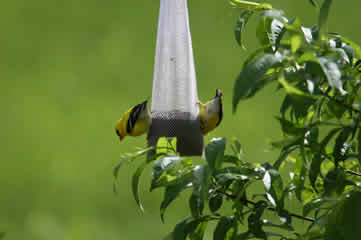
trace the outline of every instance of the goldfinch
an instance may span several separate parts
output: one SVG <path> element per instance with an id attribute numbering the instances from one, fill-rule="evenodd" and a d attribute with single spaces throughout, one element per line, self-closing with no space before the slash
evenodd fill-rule
<path id="1" fill-rule="evenodd" d="M 131 108 L 126 112 L 124 114 L 117 122 L 116 127 L 115 126 L 116 133 L 119 137 L 121 142 L 123 140 L 125 136 L 139 136 L 147 132 L 149 129 L 151 125 L 152 120 L 150 112 L 147 106 L 148 99 L 142 103 L 138 104 L 135 106 Z"/>
<path id="2" fill-rule="evenodd" d="M 207 135 L 207 134 L 218 126 L 221 122 L 223 117 L 222 96 L 222 92 L 221 90 L 217 88 L 216 91 L 216 96 L 212 99 L 204 104 L 198 100 L 197 104 L 199 104 L 200 108 L 200 122 L 201 130 L 203 135 Z"/>

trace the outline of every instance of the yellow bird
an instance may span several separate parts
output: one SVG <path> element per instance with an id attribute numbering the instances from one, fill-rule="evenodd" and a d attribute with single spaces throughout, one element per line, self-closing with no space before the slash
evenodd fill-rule
<path id="1" fill-rule="evenodd" d="M 221 90 L 217 88 L 216 91 L 216 96 L 212 99 L 204 104 L 198 100 L 197 104 L 199 104 L 200 108 L 200 122 L 201 130 L 203 135 L 207 135 L 208 133 L 214 129 L 221 123 L 223 116 L 222 96 L 222 92 Z"/>
<path id="2" fill-rule="evenodd" d="M 121 142 L 123 140 L 125 136 L 138 136 L 142 135 L 148 131 L 151 125 L 152 120 L 150 112 L 147 106 L 148 99 L 142 103 L 138 104 L 135 106 L 131 108 L 126 112 L 124 114 L 117 122 L 116 127 L 115 126 L 116 133 L 119 137 Z"/>

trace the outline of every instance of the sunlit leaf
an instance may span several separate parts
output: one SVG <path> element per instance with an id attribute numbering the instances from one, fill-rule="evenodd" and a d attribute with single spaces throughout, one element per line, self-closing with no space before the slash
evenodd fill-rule
<path id="1" fill-rule="evenodd" d="M 348 44 L 353 47 L 354 50 L 358 58 L 361 58 L 361 48 L 359 44 L 358 46 L 358 44 L 343 36 L 336 34 L 332 34 L 332 36 L 333 36 L 340 39 L 347 44 Z"/>
<path id="2" fill-rule="evenodd" d="M 328 58 L 324 57 L 323 57 L 318 58 L 318 59 L 322 69 L 331 87 L 332 87 L 339 90 L 342 95 L 344 95 L 347 93 L 343 88 L 341 78 L 341 74 L 340 70 L 335 62 L 329 60 Z"/>
<path id="3" fill-rule="evenodd" d="M 283 184 L 282 179 L 279 172 L 273 169 L 270 169 L 265 172 L 263 179 L 263 181 L 265 188 L 268 200 L 275 206 L 281 209 L 283 208 L 283 197 L 282 199 L 283 193 Z"/>
<path id="4" fill-rule="evenodd" d="M 292 53 L 296 53 L 299 48 L 301 47 L 302 39 L 300 35 L 298 34 L 293 34 L 291 38 L 291 51 Z"/>
<path id="5" fill-rule="evenodd" d="M 243 70 L 238 77 L 236 81 L 234 86 L 233 105 L 233 112 L 235 112 L 238 104 L 241 99 L 246 99 L 248 94 L 253 88 L 257 86 L 257 83 L 263 79 L 264 75 L 267 71 L 269 69 L 277 64 L 281 63 L 282 57 L 271 54 L 266 54 L 249 63 Z"/>
<path id="6" fill-rule="evenodd" d="M 152 169 L 153 180 L 152 181 L 154 182 L 158 180 L 161 176 L 164 173 L 175 166 L 183 160 L 184 159 L 178 156 L 174 156 L 168 155 L 169 156 L 165 156 L 155 161 L 155 162 Z"/>
<path id="7" fill-rule="evenodd" d="M 272 41 L 275 46 L 275 49 L 273 50 L 277 51 L 279 49 L 281 41 L 283 38 L 283 37 L 287 31 L 287 29 L 282 22 L 276 19 L 274 19 L 271 24 L 270 35 L 270 37 Z M 292 25 L 296 18 L 289 20 L 288 23 L 286 18 L 284 18 L 284 22 L 287 22 L 287 24 Z"/>

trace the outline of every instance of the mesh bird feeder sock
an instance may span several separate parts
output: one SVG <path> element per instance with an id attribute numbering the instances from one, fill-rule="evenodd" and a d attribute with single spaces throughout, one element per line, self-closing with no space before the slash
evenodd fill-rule
<path id="1" fill-rule="evenodd" d="M 199 109 L 196 103 L 198 99 L 194 62 L 188 15 L 187 0 L 160 0 L 159 20 L 158 25 L 154 71 L 151 108 L 152 112 L 152 125 L 148 137 L 148 145 L 155 145 L 159 137 L 177 137 L 177 151 L 182 155 L 201 155 L 203 148 L 203 137 L 200 130 L 199 113 Z"/>

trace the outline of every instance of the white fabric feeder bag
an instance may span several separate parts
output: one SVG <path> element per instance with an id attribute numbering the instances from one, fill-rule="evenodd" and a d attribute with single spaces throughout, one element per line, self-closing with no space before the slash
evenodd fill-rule
<path id="1" fill-rule="evenodd" d="M 160 4 L 158 28 L 154 69 L 151 110 L 153 119 L 152 126 L 149 132 L 148 141 L 148 145 L 155 145 L 158 138 L 163 136 L 172 137 L 177 137 L 177 149 L 181 155 L 201 155 L 203 148 L 203 137 L 200 130 L 199 115 L 199 108 L 196 103 L 198 99 L 194 61 L 190 31 L 187 4 L 187 0 L 160 0 Z"/>

